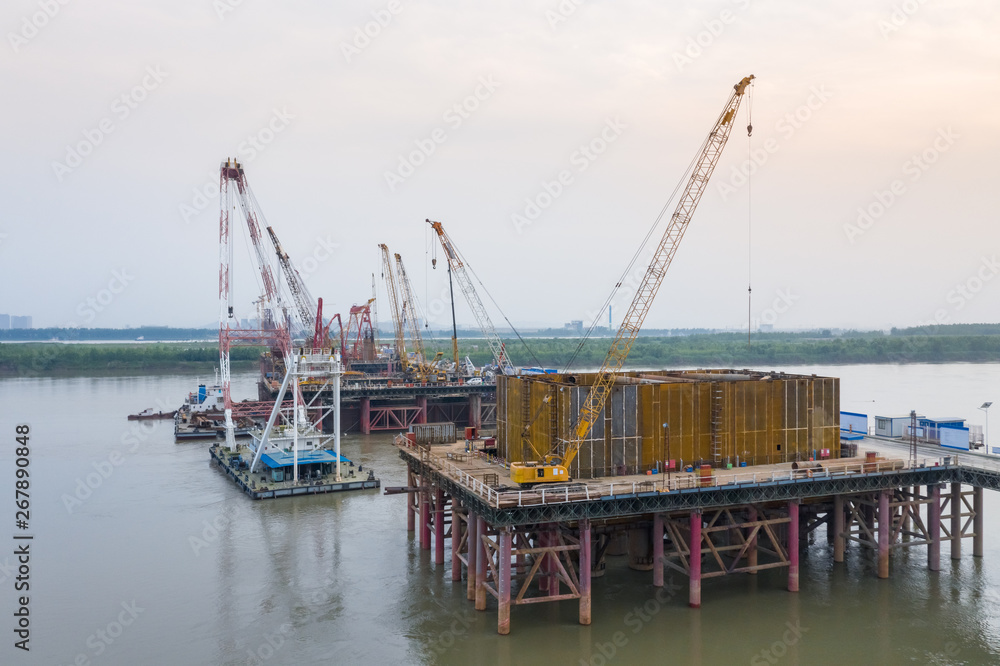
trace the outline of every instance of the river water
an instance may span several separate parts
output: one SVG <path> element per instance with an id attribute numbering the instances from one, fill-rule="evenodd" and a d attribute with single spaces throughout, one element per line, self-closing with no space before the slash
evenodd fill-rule
<path id="1" fill-rule="evenodd" d="M 176 406 L 198 380 L 193 376 L 0 380 L 0 434 L 7 442 L 0 450 L 1 533 L 0 564 L 0 664 L 307 664 L 311 663 L 572 664 L 993 664 L 1000 663 L 1000 535 L 992 528 L 1000 517 L 1000 495 L 987 492 L 985 558 L 953 561 L 942 547 L 942 572 L 926 570 L 926 549 L 893 551 L 890 580 L 878 581 L 870 553 L 851 545 L 845 565 L 834 566 L 824 534 L 818 534 L 802 557 L 801 593 L 787 593 L 784 570 L 704 581 L 702 609 L 688 609 L 686 579 L 667 573 L 668 585 L 658 594 L 648 573 L 629 571 L 623 557 L 609 558 L 606 576 L 594 580 L 593 625 L 580 627 L 575 602 L 514 607 L 510 637 L 497 636 L 495 606 L 479 614 L 465 598 L 465 585 L 450 582 L 450 566 L 436 568 L 405 528 L 404 496 L 385 497 L 373 491 L 254 502 L 209 465 L 205 443 L 174 443 L 171 422 L 126 422 L 125 415 L 150 407 Z M 834 366 L 780 369 L 842 377 L 842 408 L 848 411 L 963 416 L 982 424 L 981 402 L 1000 398 L 1000 364 Z M 405 469 L 385 434 L 344 438 L 343 454 L 377 472 L 384 486 L 405 485 Z M 14 534 L 30 533 L 30 653 L 15 649 Z M 26 533 L 14 528 L 14 429 L 17 422 L 30 424 L 31 524 Z M 253 374 L 234 379 L 236 398 L 254 396 Z"/>

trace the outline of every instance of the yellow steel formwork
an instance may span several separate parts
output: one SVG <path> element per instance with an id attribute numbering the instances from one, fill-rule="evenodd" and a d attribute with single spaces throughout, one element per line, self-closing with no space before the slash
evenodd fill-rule
<path id="1" fill-rule="evenodd" d="M 604 410 L 568 471 L 573 478 L 640 473 L 664 465 L 663 461 L 674 460 L 677 464 L 750 465 L 809 459 L 827 449 L 831 458 L 839 457 L 839 379 L 752 371 L 703 370 L 691 371 L 631 372 L 619 377 Z M 498 447 L 500 455 L 512 462 L 531 461 L 571 438 L 582 402 L 595 374 L 498 377 Z"/>

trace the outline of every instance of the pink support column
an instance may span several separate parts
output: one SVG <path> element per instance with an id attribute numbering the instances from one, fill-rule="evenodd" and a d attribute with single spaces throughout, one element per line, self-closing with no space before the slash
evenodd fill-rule
<path id="1" fill-rule="evenodd" d="M 961 495 L 962 493 L 962 484 L 953 482 L 951 485 L 951 527 L 950 529 L 952 537 L 951 542 L 951 559 L 956 560 L 961 560 L 962 541 L 961 537 L 962 527 L 962 521 L 961 516 L 963 504 Z"/>
<path id="2" fill-rule="evenodd" d="M 690 550 L 689 561 L 689 606 L 693 608 L 700 608 L 701 602 L 701 547 L 702 539 L 701 535 L 702 517 L 700 509 L 690 513 L 690 533 L 689 546 Z"/>
<path id="3" fill-rule="evenodd" d="M 435 565 L 443 565 L 445 552 L 444 543 L 445 528 L 444 521 L 444 489 L 438 488 L 435 494 L 434 521 L 434 539 L 435 561 Z"/>
<path id="4" fill-rule="evenodd" d="M 983 487 L 974 487 L 973 504 L 974 515 L 973 522 L 974 537 L 973 538 L 973 556 L 979 558 L 983 557 L 984 533 L 983 508 Z"/>
<path id="5" fill-rule="evenodd" d="M 889 510 L 889 491 L 884 490 L 879 493 L 878 498 L 878 577 L 884 579 L 889 578 L 889 533 L 892 520 Z"/>
<path id="6" fill-rule="evenodd" d="M 928 568 L 932 571 L 940 571 L 940 526 L 941 504 L 941 484 L 929 486 L 930 503 L 928 505 L 928 529 L 930 542 L 928 546 Z"/>
<path id="7" fill-rule="evenodd" d="M 362 434 L 370 434 L 371 430 L 370 403 L 370 397 L 363 397 L 360 399 L 359 412 L 360 429 Z"/>
<path id="8" fill-rule="evenodd" d="M 758 572 L 756 568 L 758 563 L 758 552 L 757 548 L 758 540 L 756 533 L 750 539 L 750 543 L 747 550 L 747 565 L 750 569 L 749 573 L 755 576 Z M 758 519 L 758 513 L 756 507 L 751 506 L 748 510 L 748 522 L 755 523 Z M 751 531 L 756 527 L 750 527 Z"/>
<path id="9" fill-rule="evenodd" d="M 664 545 L 663 536 L 664 531 L 663 518 L 662 514 L 654 514 L 653 519 L 653 585 L 656 587 L 662 587 L 664 583 L 663 550 Z"/>
<path id="10" fill-rule="evenodd" d="M 585 519 L 579 522 L 579 570 L 578 574 L 580 598 L 579 613 L 579 623 L 586 626 L 591 624 L 591 607 L 592 602 L 591 593 L 592 550 L 590 521 Z"/>
<path id="11" fill-rule="evenodd" d="M 406 510 L 407 516 L 407 532 L 414 532 L 416 519 L 414 507 L 417 493 L 413 492 L 407 492 L 407 506 Z M 415 474 L 413 474 L 412 470 L 408 469 L 408 486 L 412 487 L 417 484 L 417 478 Z"/>
<path id="12" fill-rule="evenodd" d="M 451 508 L 451 523 L 452 527 L 451 546 L 451 567 L 452 571 L 451 578 L 452 581 L 461 581 L 462 576 L 461 571 L 460 546 L 462 540 L 462 536 L 465 532 L 465 524 L 462 518 L 462 511 L 456 507 L 458 503 L 453 496 Z"/>
<path id="13" fill-rule="evenodd" d="M 503 528 L 498 535 L 499 549 L 498 565 L 497 570 L 499 578 L 497 586 L 499 608 L 498 613 L 498 633 L 502 635 L 510 634 L 510 609 L 511 587 L 511 533 L 509 528 Z"/>
<path id="14" fill-rule="evenodd" d="M 845 524 L 844 503 L 843 496 L 838 495 L 834 497 L 834 513 L 833 517 L 834 525 L 834 562 L 838 562 L 842 563 L 844 560 L 845 540 L 844 535 Z"/>
<path id="15" fill-rule="evenodd" d="M 481 516 L 477 518 L 477 535 L 479 538 L 476 545 L 477 554 L 476 557 L 476 575 L 475 606 L 476 610 L 482 611 L 486 609 L 486 597 L 487 593 L 485 586 L 487 567 L 488 566 L 486 561 L 487 555 L 482 537 L 486 534 L 487 529 L 485 520 Z"/>
<path id="16" fill-rule="evenodd" d="M 420 545 L 421 549 L 430 550 L 430 541 L 431 537 L 430 530 L 430 504 L 429 489 L 423 490 L 419 493 L 420 505 Z M 428 483 L 425 477 L 421 477 L 421 486 L 425 486 Z"/>
<path id="17" fill-rule="evenodd" d="M 467 545 L 467 600 L 474 600 L 476 599 L 477 558 L 478 550 L 477 545 L 479 541 L 478 534 L 478 516 L 470 510 L 467 515 L 467 527 L 469 535 Z"/>
<path id="18" fill-rule="evenodd" d="M 415 422 L 419 424 L 427 424 L 427 396 L 416 396 L 416 405 L 419 409 Z"/>
<path id="19" fill-rule="evenodd" d="M 799 506 L 798 502 L 793 500 L 789 502 L 788 507 L 789 514 L 788 535 L 788 553 L 789 561 L 788 590 L 792 592 L 799 592 Z"/>

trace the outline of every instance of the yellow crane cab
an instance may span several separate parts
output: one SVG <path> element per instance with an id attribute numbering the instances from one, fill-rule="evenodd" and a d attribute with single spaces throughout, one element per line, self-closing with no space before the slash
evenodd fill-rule
<path id="1" fill-rule="evenodd" d="M 523 486 L 527 486 L 546 483 L 563 482 L 569 482 L 568 470 L 565 466 L 557 464 L 544 464 L 536 462 L 512 462 L 510 466 L 510 475 L 512 481 Z"/>

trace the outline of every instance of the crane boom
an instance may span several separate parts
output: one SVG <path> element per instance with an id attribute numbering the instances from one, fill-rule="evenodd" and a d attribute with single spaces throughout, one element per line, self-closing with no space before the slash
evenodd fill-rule
<path id="1" fill-rule="evenodd" d="M 472 311 L 492 353 L 500 372 L 507 375 L 515 374 L 515 370 L 506 353 L 505 349 L 485 308 L 475 289 L 464 264 L 453 242 L 445 231 L 441 222 L 427 220 L 426 221 L 434 229 L 443 248 L 451 269 L 455 276 L 462 292 Z"/>
<path id="2" fill-rule="evenodd" d="M 316 327 L 315 314 L 317 308 L 316 301 L 310 293 L 299 273 L 292 263 L 288 255 L 283 249 L 272 227 L 268 225 L 266 229 L 272 242 L 292 297 L 303 328 L 308 332 Z"/>
<path id="3" fill-rule="evenodd" d="M 397 286 L 392 263 L 387 245 L 379 243 L 379 247 L 382 252 L 383 266 L 383 272 L 387 288 L 390 310 L 393 320 L 395 336 L 395 347 L 404 371 L 408 369 L 409 365 L 405 347 L 405 338 L 404 325 L 397 290 Z"/>
<path id="4" fill-rule="evenodd" d="M 417 365 L 422 368 L 426 364 L 426 359 L 422 337 L 419 328 L 412 289 L 399 252 L 394 254 L 398 274 L 399 284 L 403 299 L 401 304 L 404 321 L 409 326 L 411 338 L 415 352 Z"/>
<path id="5" fill-rule="evenodd" d="M 567 470 L 604 408 L 612 387 L 622 368 L 704 192 L 730 135 L 736 113 L 745 91 L 755 77 L 751 75 L 742 79 L 734 88 L 703 145 L 662 238 L 626 313 L 615 338 L 581 408 L 572 441 L 561 443 L 557 442 L 544 457 L 542 469 L 532 464 L 512 463 L 512 479 L 519 482 L 568 481 Z"/>

